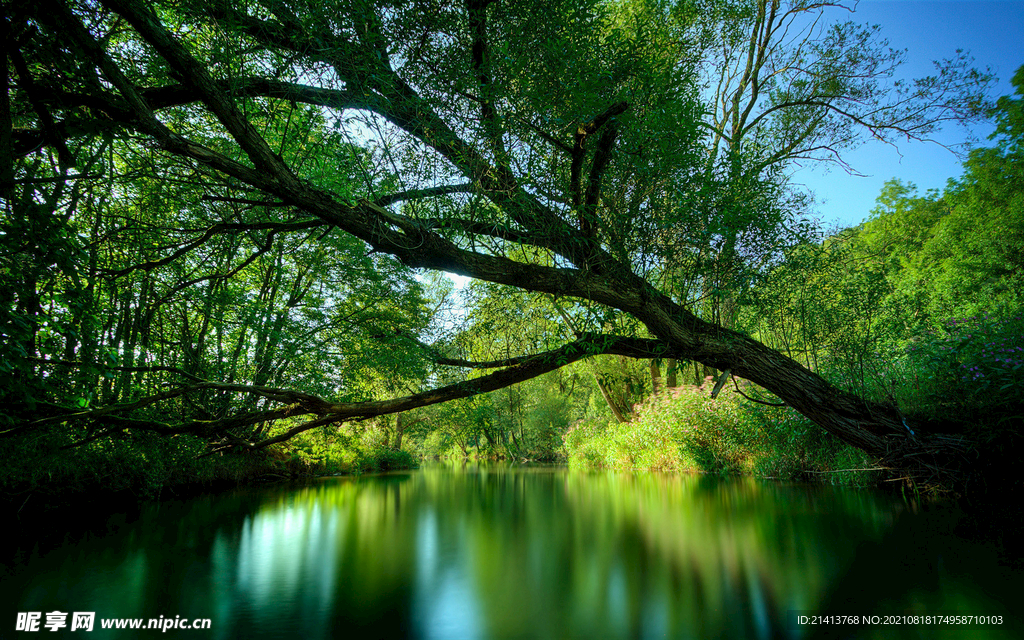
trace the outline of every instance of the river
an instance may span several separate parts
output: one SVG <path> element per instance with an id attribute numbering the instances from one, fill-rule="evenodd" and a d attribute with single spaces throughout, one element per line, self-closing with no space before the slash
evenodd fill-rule
<path id="1" fill-rule="evenodd" d="M 47 534 L 21 538 L 2 570 L 5 619 L 0 637 L 180 638 L 414 638 L 448 640 L 519 638 L 782 638 L 835 637 L 1024 638 L 1020 624 L 1021 580 L 997 544 L 962 536 L 965 516 L 950 508 L 917 509 L 899 497 L 874 491 L 698 476 L 571 471 L 557 466 L 466 465 L 433 467 L 384 475 L 325 479 L 300 486 L 273 486 L 150 504 L 130 514 L 97 514 L 93 523 L 65 522 Z M 103 619 L 157 619 L 169 631 L 101 629 Z M 907 616 L 1002 616 L 1002 624 L 963 625 L 964 618 L 914 625 Z M 867 626 L 840 625 L 821 615 L 880 616 Z M 93 631 L 70 630 L 74 612 L 95 613 Z M 14 633 L 19 614 L 23 626 L 36 611 L 39 632 Z M 46 613 L 67 613 L 66 626 L 49 632 Z M 210 620 L 208 630 L 173 628 L 197 620 Z"/>

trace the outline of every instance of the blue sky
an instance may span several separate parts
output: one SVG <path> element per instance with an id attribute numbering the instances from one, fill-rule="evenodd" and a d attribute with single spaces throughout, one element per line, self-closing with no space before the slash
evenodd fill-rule
<path id="1" fill-rule="evenodd" d="M 1024 0 L 861 0 L 849 19 L 864 23 L 878 24 L 892 47 L 907 50 L 906 78 L 933 74 L 932 61 L 952 57 L 957 48 L 970 51 L 978 68 L 990 67 L 999 79 L 992 97 L 1011 94 L 1010 78 L 1024 60 Z M 852 176 L 837 167 L 825 172 L 822 167 L 806 167 L 793 174 L 794 180 L 813 190 L 819 202 L 817 208 L 820 219 L 827 225 L 855 226 L 869 215 L 884 182 L 893 178 L 916 184 L 921 194 L 930 189 L 943 189 L 948 179 L 961 176 L 961 161 L 940 146 L 925 143 L 901 144 L 898 151 L 887 145 L 873 142 L 843 156 L 863 177 Z M 936 137 L 946 143 L 959 143 L 965 138 L 965 132 L 953 124 Z M 993 128 L 987 125 L 974 129 L 981 146 L 992 144 L 986 138 Z"/>

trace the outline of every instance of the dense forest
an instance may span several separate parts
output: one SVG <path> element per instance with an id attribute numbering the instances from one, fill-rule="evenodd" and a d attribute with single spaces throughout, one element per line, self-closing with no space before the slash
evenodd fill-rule
<path id="1" fill-rule="evenodd" d="M 959 52 L 926 79 L 898 80 L 903 54 L 890 48 L 877 28 L 830 19 L 844 3 L 765 0 L 436 2 L 257 0 L 248 1 L 42 0 L 4 3 L 0 104 L 0 446 L 4 494 L 18 503 L 34 492 L 105 487 L 151 493 L 180 482 L 408 466 L 418 454 L 564 460 L 583 465 L 842 478 L 850 468 L 951 490 L 992 482 L 1019 450 L 1024 374 L 1024 173 L 1024 67 L 1013 77 L 1017 95 L 989 100 L 992 77 Z M 891 180 L 863 225 L 834 231 L 816 223 L 813 199 L 790 179 L 796 164 L 829 163 L 848 170 L 843 153 L 872 138 L 894 143 L 929 139 L 941 126 L 993 121 L 996 135 L 964 156 L 963 175 L 939 194 Z M 445 273 L 471 279 L 459 287 Z"/>

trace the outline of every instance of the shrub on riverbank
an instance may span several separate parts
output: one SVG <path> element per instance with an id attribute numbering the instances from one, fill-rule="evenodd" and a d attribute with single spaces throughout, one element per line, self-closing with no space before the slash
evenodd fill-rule
<path id="1" fill-rule="evenodd" d="M 334 434 L 307 433 L 283 444 L 256 451 L 232 451 L 208 455 L 208 443 L 187 433 L 167 439 L 147 431 L 129 432 L 77 446 L 71 446 L 85 437 L 64 427 L 0 438 L 0 502 L 16 511 L 28 506 L 58 507 L 86 497 L 120 495 L 132 499 L 151 499 L 165 495 L 270 480 L 354 473 L 369 473 L 417 467 L 415 459 L 409 452 L 364 444 L 359 437 L 327 437 Z"/>
<path id="2" fill-rule="evenodd" d="M 66 449 L 74 440 L 68 430 L 56 429 L 0 439 L 0 458 L 6 462 L 0 467 L 0 500 L 20 510 L 23 506 L 58 505 L 85 496 L 100 496 L 116 494 L 145 499 L 158 497 L 166 491 L 174 493 L 198 488 L 249 482 L 279 470 L 273 460 L 262 452 L 253 454 L 201 456 L 207 449 L 203 441 L 187 434 L 165 439 L 146 432 L 126 434 Z"/>
<path id="3" fill-rule="evenodd" d="M 376 430 L 356 429 L 343 426 L 322 428 L 305 432 L 274 448 L 274 455 L 279 464 L 291 475 L 337 475 L 379 472 L 417 467 L 416 458 L 408 450 L 395 450 Z"/>
<path id="4" fill-rule="evenodd" d="M 595 468 L 639 469 L 749 474 L 777 478 L 820 478 L 839 483 L 867 484 L 877 479 L 876 465 L 866 454 L 839 441 L 788 407 L 765 406 L 727 391 L 713 400 L 707 390 L 688 387 L 660 394 L 641 405 L 631 421 L 622 424 L 599 419 L 582 420 L 564 435 L 564 449 L 571 465 Z M 1024 318 L 1021 314 L 983 315 L 952 320 L 885 353 L 863 354 L 856 367 L 842 366 L 823 358 L 827 377 L 837 385 L 878 401 L 891 403 L 926 432 L 962 435 L 987 455 L 975 472 L 986 473 L 1007 466 L 1021 448 L 1020 428 L 1024 425 Z"/>
<path id="5" fill-rule="evenodd" d="M 873 466 L 864 453 L 837 440 L 789 408 L 760 405 L 732 393 L 725 393 L 713 400 L 705 388 L 684 387 L 659 394 L 639 407 L 632 421 L 621 423 L 593 420 L 579 422 L 564 435 L 564 448 L 571 467 L 700 472 L 718 474 L 742 474 L 787 479 L 821 475 L 833 482 L 859 484 L 871 482 L 873 472 L 859 471 Z"/>
<path id="6" fill-rule="evenodd" d="M 972 422 L 994 428 L 1000 420 L 1021 416 L 1024 385 L 1024 315 L 1019 314 L 1003 318 L 984 315 L 967 318 L 950 319 L 937 330 L 928 332 L 912 342 L 906 349 L 909 374 L 905 378 L 901 396 L 914 403 L 917 412 L 938 419 L 953 414 L 966 423 Z"/>
<path id="7" fill-rule="evenodd" d="M 358 467 L 360 472 L 380 472 L 415 468 L 419 465 L 413 455 L 407 451 L 388 449 L 376 449 L 365 452 L 360 458 Z"/>

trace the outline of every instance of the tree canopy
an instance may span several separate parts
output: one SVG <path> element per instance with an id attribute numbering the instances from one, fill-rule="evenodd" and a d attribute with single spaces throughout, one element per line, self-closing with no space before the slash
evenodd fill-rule
<path id="1" fill-rule="evenodd" d="M 900 57 L 871 29 L 844 22 L 820 31 L 820 13 L 842 3 L 751 1 L 508 2 L 242 1 L 45 0 L 9 5 L 0 125 L 0 179 L 5 208 L 3 235 L 5 370 L 18 432 L 59 424 L 79 425 L 83 442 L 129 429 L 201 436 L 223 447 L 260 448 L 321 425 L 373 417 L 498 389 L 597 354 L 696 361 L 755 382 L 845 441 L 876 454 L 924 447 L 897 409 L 857 397 L 734 327 L 731 301 L 808 235 L 801 196 L 785 182 L 789 162 L 833 158 L 861 138 L 924 139 L 947 120 L 969 121 L 985 114 L 988 75 L 972 70 L 965 56 L 940 64 L 935 76 L 906 85 L 892 79 Z M 535 294 L 560 306 L 573 331 L 509 342 L 505 355 L 473 362 L 445 351 L 444 324 L 433 315 L 443 298 L 425 287 L 422 270 L 444 271 Z M 435 366 L 494 371 L 453 382 Z"/>

